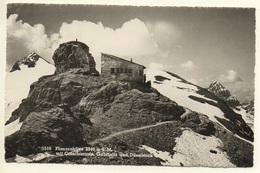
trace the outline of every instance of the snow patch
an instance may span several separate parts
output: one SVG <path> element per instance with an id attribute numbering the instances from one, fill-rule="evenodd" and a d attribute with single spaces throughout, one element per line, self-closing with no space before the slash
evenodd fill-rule
<path id="1" fill-rule="evenodd" d="M 163 151 L 159 151 L 150 147 L 144 145 L 141 147 L 150 153 L 155 157 L 164 160 L 160 163 L 165 166 L 183 166 L 187 167 L 190 166 L 194 166 L 221 167 L 237 167 L 231 163 L 226 153 L 219 148 L 223 147 L 223 144 L 220 139 L 219 139 L 214 136 L 204 136 L 194 132 L 190 129 L 186 129 L 179 138 L 176 138 L 176 144 L 174 148 L 173 147 L 174 154 L 172 155 L 168 152 Z"/>
<path id="2" fill-rule="evenodd" d="M 26 163 L 36 161 L 43 160 L 41 159 L 47 158 L 55 155 L 50 154 L 47 152 L 44 153 L 39 153 L 35 155 L 32 155 L 24 157 L 22 156 L 16 155 L 15 160 L 17 163 Z"/>
<path id="3" fill-rule="evenodd" d="M 8 136 L 19 130 L 20 130 L 20 129 L 22 125 L 22 123 L 18 121 L 20 120 L 18 119 L 13 122 L 5 126 L 5 136 Z"/>

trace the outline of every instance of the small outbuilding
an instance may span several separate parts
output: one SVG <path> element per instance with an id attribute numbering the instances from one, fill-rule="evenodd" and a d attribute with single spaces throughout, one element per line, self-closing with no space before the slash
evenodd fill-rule
<path id="1" fill-rule="evenodd" d="M 132 62 L 132 59 L 129 61 L 122 58 L 107 54 L 103 53 L 101 53 L 101 76 L 102 76 L 106 78 L 111 78 L 112 80 L 127 81 L 141 82 L 145 82 L 144 70 L 146 67 L 140 64 L 139 64 Z"/>

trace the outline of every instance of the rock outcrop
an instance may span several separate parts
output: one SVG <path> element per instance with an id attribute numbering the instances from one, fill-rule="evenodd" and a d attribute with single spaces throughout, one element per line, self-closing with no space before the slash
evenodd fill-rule
<path id="1" fill-rule="evenodd" d="M 216 131 L 214 124 L 214 123 L 209 120 L 206 115 L 204 115 L 194 112 L 190 112 L 190 113 L 182 115 L 181 118 L 181 119 L 185 126 L 189 127 L 190 128 L 194 131 L 200 134 L 207 136 L 214 135 Z"/>
<path id="2" fill-rule="evenodd" d="M 18 118 L 23 124 L 20 130 L 6 138 L 6 157 L 12 157 L 16 154 L 23 155 L 27 155 L 39 152 L 36 146 L 44 146 L 48 140 L 48 145 L 55 146 L 63 146 L 69 144 L 76 146 L 81 145 L 82 141 L 86 141 L 84 145 L 89 146 L 88 141 L 93 141 L 103 136 L 129 129 L 153 125 L 157 123 L 178 120 L 185 110 L 174 102 L 159 93 L 148 85 L 137 84 L 129 82 L 125 82 L 115 81 L 107 82 L 99 76 L 92 75 L 83 69 L 75 68 L 77 69 L 69 69 L 65 72 L 43 77 L 31 85 L 30 92 L 27 98 L 23 100 L 18 109 L 14 111 L 11 118 L 7 123 L 10 123 Z M 14 145 L 13 149 L 10 147 Z M 71 140 L 70 142 L 65 140 Z"/>
<path id="3" fill-rule="evenodd" d="M 82 98 L 78 105 L 73 108 L 73 111 L 78 113 L 82 115 L 86 115 L 95 122 L 98 122 L 108 129 L 112 126 L 114 127 L 114 130 L 136 128 L 144 126 L 153 124 L 157 122 L 170 121 L 175 120 L 179 120 L 181 115 L 186 111 L 174 102 L 163 96 L 154 90 L 150 88 L 150 92 L 143 92 L 137 89 L 132 87 L 129 83 L 125 82 L 111 82 L 101 88 Z"/>
<path id="4" fill-rule="evenodd" d="M 61 44 L 60 44 L 59 48 L 56 49 L 52 58 L 53 58 L 55 64 L 56 70 L 55 72 L 56 74 L 64 72 L 69 69 L 74 68 L 80 68 L 90 72 L 90 73 L 94 74 L 98 74 L 98 73 L 95 68 L 96 64 L 93 57 L 89 51 L 89 47 L 85 44 L 81 42 L 75 41 L 71 41 Z"/>
<path id="5" fill-rule="evenodd" d="M 93 89 L 101 87 L 103 84 L 98 76 L 86 76 L 85 73 L 87 72 L 82 69 L 72 69 L 63 73 L 47 76 L 42 77 L 31 85 L 29 94 L 27 98 L 23 100 L 18 109 L 13 112 L 11 117 L 6 124 L 8 124 L 13 121 L 19 118 L 19 122 L 23 122 L 30 113 L 34 111 L 41 111 L 52 108 L 62 103 L 66 103 L 70 106 L 75 106 L 81 99 L 81 97 L 93 91 Z"/>
<path id="6" fill-rule="evenodd" d="M 85 143 L 81 134 L 81 127 L 80 123 L 73 115 L 69 108 L 65 109 L 67 108 L 63 105 L 58 107 L 53 108 L 46 111 L 36 112 L 31 112 L 28 116 L 24 121 L 22 126 L 20 130 L 10 136 L 6 137 L 5 143 L 5 147 L 6 151 L 5 156 L 6 158 L 13 157 L 17 154 L 21 156 L 26 156 L 31 154 L 45 151 L 41 148 L 47 146 L 55 148 L 55 146 L 66 147 L 80 146 Z"/>

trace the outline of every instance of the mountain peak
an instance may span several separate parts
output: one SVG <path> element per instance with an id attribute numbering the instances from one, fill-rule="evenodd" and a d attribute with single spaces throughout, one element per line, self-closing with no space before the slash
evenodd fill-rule
<path id="1" fill-rule="evenodd" d="M 213 88 L 211 89 L 216 88 L 220 89 L 221 88 L 223 90 L 227 90 L 228 91 L 220 82 L 216 81 L 212 82 L 208 88 Z"/>
<path id="2" fill-rule="evenodd" d="M 17 70 L 21 70 L 20 66 L 23 65 L 27 66 L 29 68 L 35 67 L 37 63 L 38 60 L 41 59 L 50 64 L 51 64 L 51 63 L 36 53 L 34 52 L 29 53 L 26 57 L 24 57 L 21 59 L 16 61 L 11 70 L 9 71 L 12 72 Z"/>
<path id="3" fill-rule="evenodd" d="M 240 102 L 235 97 L 231 95 L 230 91 L 223 86 L 220 82 L 216 81 L 215 81 L 211 83 L 207 89 L 217 97 L 220 99 L 225 101 L 229 106 L 233 107 L 235 106 L 239 106 L 240 104 Z"/>

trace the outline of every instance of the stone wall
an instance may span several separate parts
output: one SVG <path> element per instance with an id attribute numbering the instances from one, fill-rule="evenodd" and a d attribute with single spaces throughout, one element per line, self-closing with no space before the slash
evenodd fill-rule
<path id="1" fill-rule="evenodd" d="M 101 75 L 106 78 L 108 79 L 124 81 L 130 81 L 143 82 L 144 80 L 144 66 L 134 63 L 130 61 L 125 60 L 117 57 L 115 58 L 111 55 L 102 54 L 101 57 Z"/>

